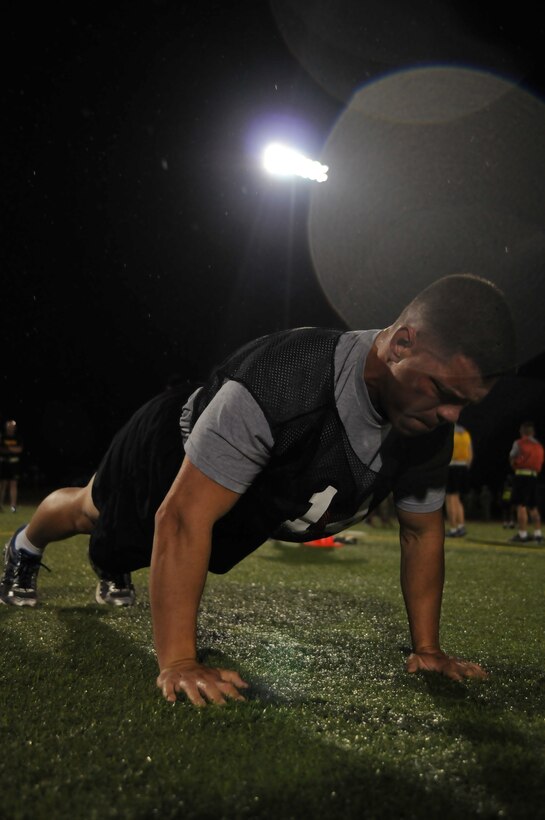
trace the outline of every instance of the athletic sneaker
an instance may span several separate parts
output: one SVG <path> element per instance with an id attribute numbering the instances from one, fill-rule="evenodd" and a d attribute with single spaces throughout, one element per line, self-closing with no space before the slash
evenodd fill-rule
<path id="1" fill-rule="evenodd" d="M 135 588 L 131 580 L 131 573 L 109 574 L 92 564 L 95 573 L 99 576 L 99 581 L 96 588 L 95 598 L 97 602 L 102 605 L 121 606 L 130 606 L 134 605 L 136 598 Z"/>
<path id="2" fill-rule="evenodd" d="M 16 567 L 16 561 L 12 559 L 11 546 L 17 535 L 26 525 L 22 525 L 13 535 L 9 542 L 5 545 L 4 552 L 4 571 L 1 579 L 0 580 L 0 600 L 4 603 L 8 603 L 8 597 L 15 579 Z"/>
<path id="3" fill-rule="evenodd" d="M 533 539 L 530 535 L 522 536 L 518 533 L 509 539 L 508 538 L 508 543 L 528 543 L 532 541 Z"/>
<path id="4" fill-rule="evenodd" d="M 535 542 L 541 544 L 543 541 L 543 536 L 541 535 L 534 535 L 534 538 Z"/>
<path id="5" fill-rule="evenodd" d="M 37 578 L 40 567 L 43 566 L 50 571 L 41 561 L 41 556 L 32 555 L 24 550 L 15 550 L 15 541 L 17 534 L 27 525 L 22 525 L 14 534 L 5 547 L 4 556 L 4 573 L 0 583 L 0 599 L 3 603 L 16 606 L 35 606 L 37 602 Z"/>

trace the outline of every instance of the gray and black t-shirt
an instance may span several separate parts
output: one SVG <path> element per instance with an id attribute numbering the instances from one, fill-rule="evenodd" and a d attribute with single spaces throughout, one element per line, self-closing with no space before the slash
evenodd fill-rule
<path id="1" fill-rule="evenodd" d="M 192 413 L 197 392 L 193 394 L 185 405 L 180 422 L 186 453 L 191 462 L 207 476 L 228 489 L 243 495 L 269 463 L 274 443 L 272 432 L 262 409 L 246 387 L 238 381 L 228 379 L 192 425 Z M 335 350 L 334 373 L 334 389 L 337 411 L 351 446 L 360 461 L 377 473 L 382 465 L 381 448 L 391 429 L 391 425 L 378 415 L 370 400 L 363 376 L 366 359 L 379 330 L 352 331 L 341 334 Z M 444 502 L 443 480 L 450 456 L 443 451 L 413 468 L 408 467 L 397 477 L 393 489 L 395 504 L 403 510 L 414 512 L 430 512 L 441 508 Z M 360 515 L 346 522 L 346 526 L 363 517 L 367 509 L 363 509 Z M 429 488 L 424 492 L 414 493 L 415 486 Z"/>

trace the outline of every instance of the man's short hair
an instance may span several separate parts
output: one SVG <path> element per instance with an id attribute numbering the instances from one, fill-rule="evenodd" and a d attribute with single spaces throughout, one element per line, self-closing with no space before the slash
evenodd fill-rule
<path id="1" fill-rule="evenodd" d="M 400 319 L 407 319 L 412 316 L 418 315 L 426 332 L 437 342 L 443 354 L 450 356 L 461 353 L 471 359 L 478 367 L 483 378 L 490 378 L 515 371 L 516 365 L 516 341 L 514 324 L 510 309 L 503 293 L 495 284 L 483 278 L 470 274 L 454 274 L 438 280 L 423 290 L 402 312 Z"/>

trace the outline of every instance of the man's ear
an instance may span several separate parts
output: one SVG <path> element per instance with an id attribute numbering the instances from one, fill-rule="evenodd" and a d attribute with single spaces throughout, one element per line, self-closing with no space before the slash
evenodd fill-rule
<path id="1" fill-rule="evenodd" d="M 398 362 L 408 357 L 412 354 L 416 341 L 416 330 L 409 326 L 402 326 L 395 331 L 391 338 L 389 348 L 390 356 L 392 361 Z"/>

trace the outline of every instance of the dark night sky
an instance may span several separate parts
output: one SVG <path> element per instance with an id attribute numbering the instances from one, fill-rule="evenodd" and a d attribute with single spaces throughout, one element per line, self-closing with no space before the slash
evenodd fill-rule
<path id="1" fill-rule="evenodd" d="M 316 157 L 354 90 L 386 73 L 432 62 L 469 64 L 506 75 L 539 96 L 545 89 L 539 63 L 545 47 L 545 33 L 526 3 L 507 10 L 479 13 L 479 4 L 423 0 L 413 3 L 283 2 L 175 2 L 171 0 L 136 0 L 132 2 L 49 4 L 33 11 L 19 3 L 9 3 L 3 26 L 10 57 L 3 90 L 5 114 L 2 315 L 3 340 L 1 414 L 18 418 L 28 450 L 27 458 L 56 481 L 91 471 L 112 434 L 137 406 L 163 388 L 171 373 L 199 379 L 227 351 L 255 336 L 283 327 L 306 325 L 345 326 L 324 295 L 316 278 L 307 241 L 310 183 L 281 183 L 262 175 L 256 152 L 267 138 L 289 128 Z M 515 435 L 520 414 L 533 414 L 545 439 L 545 403 L 542 349 L 495 398 L 468 418 L 482 447 L 481 475 L 489 481 L 488 465 L 504 465 L 501 448 Z M 350 38 L 341 29 L 349 20 Z"/>

